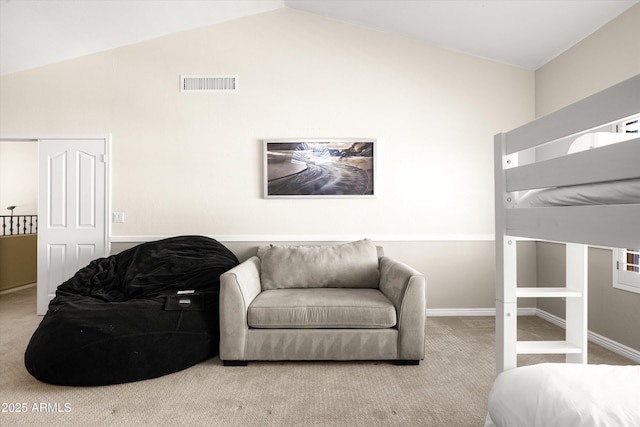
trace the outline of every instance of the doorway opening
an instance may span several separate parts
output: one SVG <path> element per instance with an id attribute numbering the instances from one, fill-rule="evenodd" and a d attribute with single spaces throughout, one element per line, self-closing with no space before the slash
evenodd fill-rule
<path id="1" fill-rule="evenodd" d="M 110 242 L 109 212 L 110 208 L 110 135 L 82 137 L 54 137 L 0 138 L 4 152 L 0 161 L 7 162 L 7 167 L 2 166 L 1 170 L 9 172 L 1 177 L 2 198 L 0 198 L 0 207 L 11 208 L 9 237 L 0 236 L 2 239 L 13 238 L 14 222 L 27 222 L 20 214 L 19 206 L 28 205 L 37 215 L 37 234 L 32 234 L 36 241 L 36 266 L 28 269 L 36 274 L 37 294 L 37 314 L 45 314 L 58 286 L 91 261 L 109 254 Z M 18 164 L 7 154 L 16 149 L 25 149 L 30 144 L 32 159 L 35 146 L 35 172 L 28 180 L 36 179 L 36 189 L 35 201 L 26 202 L 22 205 L 4 197 L 18 197 L 14 194 Z M 13 264 L 5 270 L 15 271 Z M 25 164 L 21 170 L 32 167 Z M 33 201 L 33 189 L 29 196 Z M 2 252 L 2 259 L 8 258 Z M 26 191 L 20 190 L 18 195 Z"/>
<path id="2" fill-rule="evenodd" d="M 35 286 L 37 279 L 37 230 L 38 196 L 38 140 L 2 139 L 0 143 L 0 292 L 4 293 L 28 286 Z"/>

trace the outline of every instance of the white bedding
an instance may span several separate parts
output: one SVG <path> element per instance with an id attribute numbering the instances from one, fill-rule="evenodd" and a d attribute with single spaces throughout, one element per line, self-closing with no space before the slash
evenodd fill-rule
<path id="1" fill-rule="evenodd" d="M 538 190 L 533 190 L 526 193 L 517 203 L 517 207 L 541 207 L 564 206 L 589 205 L 618 204 L 635 204 L 640 203 L 640 179 L 628 179 L 630 180 L 613 181 L 590 184 L 556 187 Z"/>
<path id="2" fill-rule="evenodd" d="M 640 426 L 640 366 L 583 365 L 574 364 L 548 363 L 516 368 L 501 373 L 496 379 L 489 397 L 489 412 L 487 416 L 486 427 L 564 427 L 568 426 L 579 427 L 636 427 Z"/>

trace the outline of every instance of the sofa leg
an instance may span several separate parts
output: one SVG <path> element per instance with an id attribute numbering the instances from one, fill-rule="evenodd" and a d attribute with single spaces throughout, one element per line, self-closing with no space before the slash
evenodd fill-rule
<path id="1" fill-rule="evenodd" d="M 395 360 L 395 364 L 401 366 L 415 365 L 419 365 L 420 361 L 421 360 Z"/>
<path id="2" fill-rule="evenodd" d="M 223 366 L 248 366 L 248 361 L 238 360 L 224 360 L 223 362 Z"/>

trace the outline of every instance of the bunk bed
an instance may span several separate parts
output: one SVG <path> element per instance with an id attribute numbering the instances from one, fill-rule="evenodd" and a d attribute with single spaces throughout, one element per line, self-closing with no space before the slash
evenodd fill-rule
<path id="1" fill-rule="evenodd" d="M 510 131 L 495 136 L 496 290 L 496 357 L 498 377 L 490 401 L 490 416 L 493 403 L 495 409 L 499 400 L 498 379 L 516 375 L 508 371 L 517 371 L 517 354 L 566 354 L 566 363 L 587 363 L 587 249 L 589 245 L 616 248 L 640 249 L 640 134 L 632 133 L 596 146 L 586 141 L 603 131 L 612 131 L 615 125 L 623 125 L 640 117 L 640 74 L 629 79 L 555 112 Z M 522 238 L 566 243 L 566 285 L 562 287 L 518 287 L 516 281 L 516 241 Z M 527 298 L 566 298 L 566 335 L 563 341 L 517 341 L 517 300 Z M 516 387 L 531 395 L 533 384 L 520 384 Z M 580 375 L 588 381 L 587 372 Z"/>

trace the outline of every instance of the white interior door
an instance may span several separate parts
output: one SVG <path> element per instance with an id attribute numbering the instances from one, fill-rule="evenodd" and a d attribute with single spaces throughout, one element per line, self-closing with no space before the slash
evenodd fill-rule
<path id="1" fill-rule="evenodd" d="M 105 137 L 92 139 L 39 139 L 38 160 L 39 175 L 38 206 L 38 243 L 37 310 L 38 314 L 45 314 L 50 301 L 55 295 L 56 288 L 92 260 L 107 255 L 109 251 L 108 228 L 108 177 L 107 158 L 109 139 Z"/>

